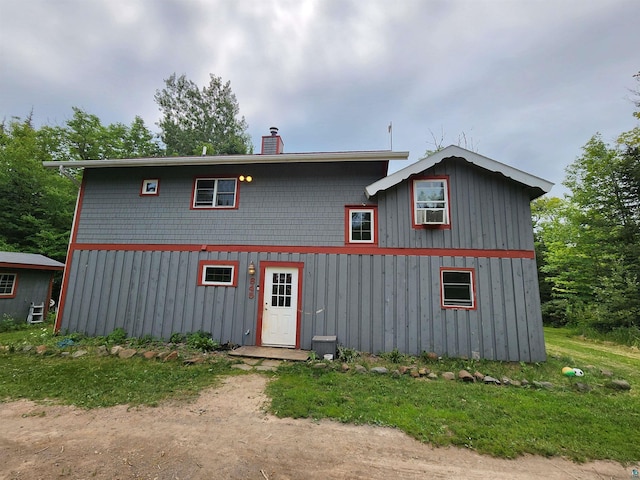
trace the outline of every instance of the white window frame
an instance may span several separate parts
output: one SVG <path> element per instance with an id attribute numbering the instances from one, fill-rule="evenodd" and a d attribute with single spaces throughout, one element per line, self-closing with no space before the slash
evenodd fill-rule
<path id="1" fill-rule="evenodd" d="M 229 177 L 231 178 L 213 177 L 199 177 L 195 179 L 193 192 L 192 205 L 192 209 L 236 209 L 238 193 L 238 189 L 237 178 Z M 233 196 L 233 205 L 221 205 L 217 204 L 219 191 L 219 183 L 222 181 L 233 181 L 234 185 Z M 199 187 L 199 181 L 214 181 L 212 196 L 212 201 L 205 204 L 198 204 L 198 193 L 205 190 L 210 190 L 209 188 Z M 222 192 L 226 194 L 231 192 Z"/>
<path id="2" fill-rule="evenodd" d="M 470 268 L 441 267 L 440 272 L 441 298 L 441 304 L 442 308 L 467 309 L 471 310 L 476 309 L 475 288 L 475 274 L 474 269 Z M 446 286 L 467 286 L 469 295 L 469 301 L 464 301 L 457 299 L 447 298 L 446 293 Z M 469 282 L 459 283 L 461 282 L 445 282 L 445 273 L 468 274 L 469 276 Z"/>
<path id="3" fill-rule="evenodd" d="M 198 286 L 227 286 L 236 287 L 238 280 L 238 269 L 239 263 L 238 261 L 210 260 L 203 260 L 199 261 Z M 229 270 L 230 274 L 230 281 L 207 281 L 207 271 L 214 268 Z"/>
<path id="4" fill-rule="evenodd" d="M 445 226 L 450 225 L 450 216 L 449 193 L 448 178 L 444 177 L 434 177 L 430 178 L 422 178 L 413 180 L 413 210 L 414 224 L 418 226 Z M 433 190 L 442 188 L 442 198 L 432 199 L 427 198 L 419 199 L 418 196 L 420 191 L 419 184 L 428 184 L 434 184 Z M 428 213 L 433 213 L 436 212 L 442 212 L 442 221 L 428 221 L 426 217 Z M 442 204 L 437 206 L 429 206 L 419 207 L 419 204 Z"/>
<path id="5" fill-rule="evenodd" d="M 376 244 L 376 208 L 355 208 L 347 207 L 348 238 L 348 243 L 357 244 Z M 352 214 L 354 213 L 365 213 L 370 215 L 371 233 L 371 240 L 357 240 L 353 238 L 353 223 Z"/>
<path id="6" fill-rule="evenodd" d="M 0 292 L 0 298 L 11 298 L 15 297 L 15 293 L 17 281 L 17 274 L 15 273 L 2 272 L 0 275 L 0 286 L 2 286 L 2 290 Z M 10 285 L 10 289 L 7 293 L 6 288 Z"/>

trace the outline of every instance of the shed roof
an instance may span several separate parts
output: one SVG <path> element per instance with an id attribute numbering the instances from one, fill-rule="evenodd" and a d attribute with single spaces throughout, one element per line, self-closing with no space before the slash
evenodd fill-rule
<path id="1" fill-rule="evenodd" d="M 154 166 L 183 166 L 206 165 L 234 165 L 280 163 L 304 163 L 327 162 L 365 161 L 406 160 L 410 153 L 406 151 L 379 150 L 375 151 L 324 152 L 304 153 L 287 153 L 268 155 L 257 154 L 247 155 L 199 156 L 120 159 L 89 160 L 77 161 L 57 161 L 43 162 L 44 167 L 83 168 L 143 167 Z"/>
<path id="2" fill-rule="evenodd" d="M 402 169 L 375 182 L 365 188 L 366 193 L 368 197 L 374 196 L 380 191 L 386 190 L 402 182 L 411 176 L 422 172 L 446 159 L 454 157 L 463 159 L 470 163 L 490 171 L 501 174 L 528 187 L 530 191 L 530 198 L 534 199 L 548 192 L 553 187 L 553 183 L 484 156 L 457 146 L 451 145 Z"/>
<path id="3" fill-rule="evenodd" d="M 27 268 L 43 270 L 63 270 L 65 265 L 64 264 L 42 255 L 38 254 L 34 254 L 14 252 L 0 252 L 0 267 L 7 268 Z"/>

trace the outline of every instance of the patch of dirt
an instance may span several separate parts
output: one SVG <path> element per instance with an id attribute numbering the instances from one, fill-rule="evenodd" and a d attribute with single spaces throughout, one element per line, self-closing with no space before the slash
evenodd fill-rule
<path id="1" fill-rule="evenodd" d="M 62 406 L 48 406 L 26 401 L 0 403 L 0 480 L 73 479 L 153 479 L 162 480 L 195 479 L 304 480 L 323 479 L 489 479 L 493 480 L 534 479 L 556 480 L 577 479 L 628 479 L 631 470 L 612 462 L 577 464 L 557 458 L 550 459 L 528 456 L 513 460 L 496 459 L 458 448 L 435 448 L 417 441 L 394 429 L 366 426 L 356 426 L 327 421 L 280 419 L 265 413 L 264 406 L 268 399 L 263 392 L 268 379 L 257 374 L 226 377 L 220 388 L 206 390 L 193 403 L 171 403 L 156 407 L 129 408 L 125 406 L 88 410 Z"/>

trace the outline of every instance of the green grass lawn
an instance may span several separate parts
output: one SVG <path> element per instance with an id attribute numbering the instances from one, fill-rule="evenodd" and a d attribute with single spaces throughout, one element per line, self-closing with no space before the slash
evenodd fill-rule
<path id="1" fill-rule="evenodd" d="M 500 457 L 513 458 L 526 453 L 548 456 L 564 456 L 579 461 L 606 459 L 629 463 L 640 460 L 640 447 L 637 440 L 640 427 L 640 353 L 637 349 L 590 341 L 572 336 L 566 330 L 545 329 L 549 361 L 539 364 L 448 359 L 429 360 L 398 355 L 357 358 L 348 372 L 341 372 L 339 361 L 322 370 L 305 363 L 287 364 L 273 374 L 266 393 L 272 398 L 271 411 L 280 417 L 327 418 L 349 423 L 391 426 L 402 430 L 419 440 L 437 445 L 453 445 Z M 81 339 L 76 345 L 59 347 L 60 337 L 52 336 L 50 327 L 33 327 L 26 330 L 0 333 L 0 398 L 6 401 L 21 398 L 70 404 L 90 408 L 120 404 L 155 405 L 167 399 L 189 399 L 204 388 L 215 384 L 221 376 L 233 373 L 223 355 L 201 364 L 185 365 L 181 362 L 164 362 L 136 357 L 125 360 L 112 356 L 98 356 L 94 350 L 106 339 Z M 547 381 L 554 383 L 554 389 L 488 385 L 455 381 L 416 379 L 406 375 L 399 376 L 355 373 L 356 362 L 368 367 L 385 366 L 391 370 L 401 365 L 415 365 L 428 368 L 436 373 L 466 369 L 472 373 L 476 370 L 497 378 L 508 377 L 514 380 Z M 628 380 L 632 391 L 618 392 L 604 386 L 611 378 Z M 579 367 L 586 372 L 583 378 L 567 378 L 560 373 L 563 366 Z M 90 353 L 79 358 L 59 355 L 63 351 L 72 352 L 85 347 Z M 589 385 L 590 391 L 582 394 L 574 388 L 577 381 Z M 36 355 L 34 345 L 48 345 L 47 354 Z M 601 369 L 612 371 L 612 378 L 602 374 Z"/>

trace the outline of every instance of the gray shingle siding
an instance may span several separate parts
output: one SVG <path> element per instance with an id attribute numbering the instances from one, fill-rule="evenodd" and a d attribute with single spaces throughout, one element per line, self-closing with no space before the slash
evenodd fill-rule
<path id="1" fill-rule="evenodd" d="M 354 164 L 343 163 L 315 165 L 253 165 L 248 168 L 223 166 L 205 168 L 123 169 L 88 170 L 85 174 L 85 191 L 77 238 L 79 243 L 119 243 L 289 245 L 344 245 L 344 205 L 370 203 L 363 192 L 365 186 L 381 176 L 382 163 L 365 162 Z M 190 209 L 194 177 L 206 175 L 234 175 L 252 174 L 253 183 L 239 182 L 238 209 Z M 139 196 L 143 178 L 160 178 L 159 196 Z"/>

